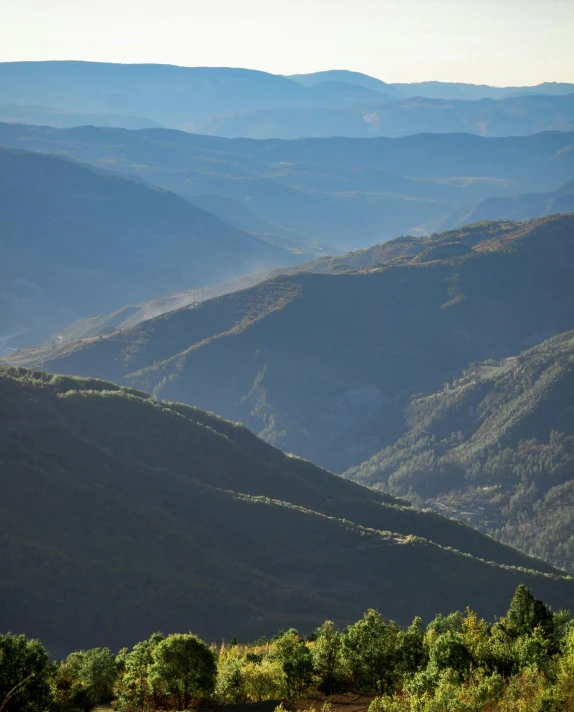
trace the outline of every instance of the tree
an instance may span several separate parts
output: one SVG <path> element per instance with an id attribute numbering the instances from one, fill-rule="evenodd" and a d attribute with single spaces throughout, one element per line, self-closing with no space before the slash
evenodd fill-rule
<path id="1" fill-rule="evenodd" d="M 261 661 L 247 661 L 242 668 L 242 673 L 245 687 L 245 691 L 248 701 L 255 702 L 260 702 L 266 700 L 278 699 L 287 695 L 287 691 L 284 672 L 279 661 L 267 658 Z"/>
<path id="2" fill-rule="evenodd" d="M 212 694 L 214 690 L 216 677 L 216 663 L 214 654 L 207 645 L 196 636 L 191 634 L 173 634 L 160 641 L 152 652 L 153 663 L 150 669 L 150 684 L 163 695 L 166 703 L 176 709 L 187 709 L 193 697 L 206 697 Z"/>
<path id="3" fill-rule="evenodd" d="M 39 640 L 29 640 L 23 635 L 0 634 L 0 712 L 43 712 L 49 704 L 51 697 L 49 680 L 55 670 L 49 663 L 47 651 Z"/>
<path id="4" fill-rule="evenodd" d="M 313 662 L 310 650 L 300 638 L 297 632 L 293 630 L 287 632 L 275 641 L 269 656 L 270 660 L 275 660 L 279 662 L 284 672 L 287 689 L 287 696 L 291 697 L 294 692 L 301 694 L 305 687 L 309 684 L 313 670 Z"/>
<path id="5" fill-rule="evenodd" d="M 472 656 L 468 647 L 462 634 L 451 630 L 447 630 L 435 639 L 430 650 L 428 670 L 431 674 L 438 676 L 441 672 L 448 669 L 455 673 L 460 682 L 466 678 L 472 662 Z"/>
<path id="6" fill-rule="evenodd" d="M 423 669 L 428 662 L 428 658 L 424 643 L 424 630 L 421 618 L 417 616 L 406 630 L 399 635 L 399 649 L 398 654 L 403 674 L 406 675 L 411 675 Z"/>
<path id="7" fill-rule="evenodd" d="M 96 648 L 85 651 L 80 671 L 80 679 L 82 683 L 88 691 L 90 697 L 96 705 L 110 702 L 113 697 L 114 687 L 118 674 L 118 668 L 115 656 L 109 648 Z"/>
<path id="8" fill-rule="evenodd" d="M 536 627 L 540 627 L 547 635 L 551 635 L 554 631 L 554 616 L 550 608 L 544 604 L 541 600 L 535 598 L 530 590 L 525 586 L 521 584 L 517 587 L 510 604 L 506 617 L 507 624 L 506 629 L 513 637 L 517 637 L 531 635 Z"/>
<path id="9" fill-rule="evenodd" d="M 245 679 L 242 670 L 242 659 L 233 653 L 236 646 L 231 647 L 229 651 L 222 647 L 218 660 L 217 671 L 217 677 L 215 689 L 215 693 L 219 702 L 223 704 L 231 704 L 244 703 L 246 699 Z"/>
<path id="10" fill-rule="evenodd" d="M 377 693 L 387 694 L 392 690 L 398 674 L 398 666 L 399 628 L 392 622 L 386 623 L 380 613 L 370 608 L 362 619 L 347 628 L 342 637 L 342 659 L 347 671 L 351 677 L 356 690 L 372 690 Z"/>
<path id="11" fill-rule="evenodd" d="M 160 633 L 154 633 L 149 639 L 136 644 L 132 650 L 124 656 L 122 661 L 123 673 L 116 689 L 118 705 L 121 710 L 126 707 L 139 709 L 143 712 L 147 708 L 152 706 L 152 692 L 149 680 L 150 668 L 153 662 L 152 653 L 154 649 L 164 638 Z"/>
<path id="12" fill-rule="evenodd" d="M 332 694 L 335 681 L 341 665 L 341 636 L 335 625 L 332 621 L 327 621 L 317 629 L 315 640 L 312 650 L 312 657 L 315 670 L 321 677 L 321 688 L 325 695 Z"/>

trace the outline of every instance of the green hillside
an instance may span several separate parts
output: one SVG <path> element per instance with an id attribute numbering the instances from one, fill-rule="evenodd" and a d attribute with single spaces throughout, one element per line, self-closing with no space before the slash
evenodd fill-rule
<path id="1" fill-rule="evenodd" d="M 413 399 L 406 411 L 407 433 L 366 462 L 350 470 L 347 475 L 358 482 L 402 494 L 408 494 L 421 504 L 430 505 L 446 515 L 458 517 L 503 541 L 569 570 L 574 570 L 573 506 L 574 502 L 574 417 L 571 396 L 574 385 L 574 332 L 566 332 L 520 354 L 500 361 L 491 360 L 471 366 L 437 393 Z"/>
<path id="2" fill-rule="evenodd" d="M 569 605 L 574 594 L 574 583 L 538 560 L 531 559 L 463 525 L 435 514 L 416 511 L 392 497 L 362 487 L 270 447 L 244 428 L 188 406 L 155 402 L 148 395 L 91 379 L 77 379 L 18 369 L 0 371 L 0 554 L 2 562 L 0 585 L 0 628 L 42 637 L 56 656 L 74 647 L 109 645 L 115 647 L 140 640 L 150 629 L 179 630 L 191 628 L 212 641 L 230 631 L 247 638 L 293 625 L 310 630 L 327 616 L 341 623 L 349 622 L 371 604 L 399 622 L 408 622 L 415 613 L 428 617 L 469 604 L 485 616 L 500 614 L 517 584 L 523 582 L 555 607 Z"/>
<path id="3" fill-rule="evenodd" d="M 16 354 L 11 361 L 56 372 L 99 377 L 135 386 L 161 397 L 197 405 L 242 422 L 272 444 L 340 472 L 365 460 L 394 441 L 408 429 L 401 410 L 414 393 L 432 392 L 473 362 L 514 355 L 554 334 L 574 328 L 574 216 L 557 216 L 525 224 L 481 225 L 458 234 L 446 233 L 417 255 L 377 266 L 331 274 L 299 273 L 277 277 L 245 290 L 207 301 L 196 308 L 173 311 L 107 337 Z"/>

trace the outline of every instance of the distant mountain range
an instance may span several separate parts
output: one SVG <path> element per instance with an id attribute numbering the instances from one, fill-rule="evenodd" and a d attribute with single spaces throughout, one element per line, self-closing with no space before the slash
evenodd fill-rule
<path id="1" fill-rule="evenodd" d="M 196 308 L 180 309 L 103 338 L 68 343 L 15 354 L 11 362 L 57 372 L 96 376 L 137 387 L 162 397 L 198 405 L 244 423 L 269 442 L 338 471 L 361 462 L 401 436 L 408 427 L 402 411 L 413 393 L 432 392 L 473 362 L 510 357 L 548 337 L 574 328 L 574 215 L 550 217 L 525 224 L 489 223 L 420 240 L 418 249 L 413 248 L 414 238 L 399 241 L 385 262 L 371 265 L 363 252 L 357 269 L 331 266 L 331 275 L 305 272 L 277 277 L 247 289 L 204 302 Z"/>
<path id="2" fill-rule="evenodd" d="M 352 83 L 336 81 L 322 82 L 309 87 L 287 78 L 259 71 L 236 68 L 184 67 L 165 65 L 113 64 L 69 61 L 57 62 L 0 62 L 0 103 L 27 105 L 53 106 L 68 112 L 99 114 L 128 114 L 145 117 L 167 126 L 184 129 L 189 124 L 218 114 L 262 108 L 297 106 L 327 106 L 393 98 L 397 94 L 391 90 L 389 95 Z"/>
<path id="3" fill-rule="evenodd" d="M 448 132 L 461 130 L 486 135 L 514 135 L 549 129 L 571 130 L 574 120 L 571 101 L 563 101 L 560 95 L 574 94 L 574 84 L 545 83 L 534 87 L 512 87 L 502 88 L 443 82 L 426 82 L 410 84 L 390 84 L 361 73 L 344 70 L 332 70 L 288 77 L 239 68 L 191 67 L 58 61 L 0 63 L 0 104 L 17 105 L 0 111 L 0 119 L 60 126 L 96 124 L 136 128 L 147 121 L 178 129 L 227 136 L 249 136 L 254 138 L 346 135 L 357 137 L 378 135 L 393 136 L 432 131 Z"/>
<path id="4" fill-rule="evenodd" d="M 310 87 L 319 85 L 325 83 L 336 82 L 363 88 L 383 94 L 393 98 L 403 98 L 408 94 L 408 90 L 404 91 L 395 87 L 394 85 L 362 73 L 345 70 L 329 70 L 312 73 L 289 75 L 288 78 L 293 80 L 300 84 Z"/>
<path id="5" fill-rule="evenodd" d="M 552 214 L 574 212 L 574 179 L 566 183 L 556 190 L 551 192 L 522 194 L 505 197 L 497 197 L 489 198 L 469 206 L 465 206 L 446 218 L 437 222 L 432 226 L 434 230 L 455 229 L 463 225 L 484 220 L 527 220 Z"/>
<path id="6" fill-rule="evenodd" d="M 188 129 L 200 133 L 229 137 L 272 138 L 327 137 L 331 136 L 372 137 L 376 136 L 397 137 L 427 132 L 446 133 L 462 132 L 488 136 L 503 136 L 526 135 L 548 130 L 572 131 L 574 127 L 574 93 L 564 95 L 522 95 L 506 99 L 452 100 L 419 97 L 396 101 L 356 103 L 346 107 L 312 108 L 306 107 L 261 109 L 218 116 L 190 125 Z"/>
<path id="7" fill-rule="evenodd" d="M 149 119 L 121 114 L 98 114 L 76 113 L 40 106 L 28 106 L 9 104 L 0 104 L 0 122 L 50 126 L 66 128 L 89 125 L 114 127 L 130 129 L 158 128 L 162 125 Z"/>
<path id="8" fill-rule="evenodd" d="M 268 446 L 244 428 L 195 408 L 155 401 L 144 394 L 91 379 L 76 379 L 17 369 L 0 369 L 0 558 L 0 628 L 42 638 L 56 657 L 75 649 L 104 645 L 117 649 L 143 639 L 151 629 L 167 631 L 192 629 L 204 638 L 216 642 L 231 631 L 245 640 L 295 625 L 304 633 L 312 631 L 327 616 L 343 626 L 374 604 L 387 617 L 405 625 L 417 614 L 427 618 L 469 605 L 482 616 L 503 615 L 513 590 L 522 582 L 555 608 L 567 607 L 574 594 L 574 582 L 543 562 L 526 556 L 466 526 L 433 513 L 414 510 L 402 501 L 360 486 Z"/>
<path id="9" fill-rule="evenodd" d="M 135 131 L 89 127 L 66 129 L 0 124 L 0 146 L 60 154 L 160 186 L 193 200 L 199 196 L 219 196 L 237 201 L 286 239 L 299 238 L 345 250 L 367 247 L 402 234 L 426 232 L 428 224 L 445 218 L 461 207 L 492 197 L 554 190 L 574 175 L 574 133 L 548 132 L 526 137 L 490 138 L 457 134 L 428 134 L 395 139 L 313 139 L 294 141 L 226 139 L 161 129 Z"/>
<path id="10" fill-rule="evenodd" d="M 170 192 L 121 177 L 100 172 L 67 159 L 35 153 L 0 149 L 0 231 L 2 235 L 2 260 L 0 264 L 2 318 L 0 340 L 16 333 L 20 343 L 33 344 L 48 337 L 77 318 L 91 316 L 123 307 L 127 303 L 149 299 L 165 292 L 200 287 L 259 269 L 301 261 L 304 257 L 260 237 L 234 228 Z"/>
<path id="11" fill-rule="evenodd" d="M 431 81 L 408 83 L 387 83 L 363 73 L 346 70 L 328 70 L 314 73 L 291 75 L 287 77 L 307 86 L 312 86 L 327 81 L 338 81 L 363 87 L 383 93 L 391 94 L 397 98 L 403 98 L 415 96 L 451 100 L 462 100 L 499 99 L 530 94 L 555 95 L 574 93 L 574 84 L 568 83 L 545 82 L 535 86 L 517 87 L 497 87 L 456 82 Z"/>

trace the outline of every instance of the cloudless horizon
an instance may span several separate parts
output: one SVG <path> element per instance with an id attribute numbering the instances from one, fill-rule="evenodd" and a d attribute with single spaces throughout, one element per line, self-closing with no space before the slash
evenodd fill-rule
<path id="1" fill-rule="evenodd" d="M 80 0 L 23 0 L 0 7 L 0 61 L 79 60 L 108 62 L 241 67 L 279 74 L 307 73 L 329 69 L 346 69 L 362 72 L 388 82 L 451 81 L 502 86 L 538 84 L 545 81 L 574 82 L 574 4 L 573 0 L 355 0 L 352 4 L 345 0 L 294 0 L 270 3 L 263 0 L 213 0 L 208 4 L 195 0 L 166 0 L 160 5 L 133 0 L 101 0 L 96 4 Z"/>

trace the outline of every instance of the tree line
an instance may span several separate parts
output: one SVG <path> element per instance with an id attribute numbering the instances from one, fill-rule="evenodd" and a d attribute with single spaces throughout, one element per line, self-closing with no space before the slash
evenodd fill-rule
<path id="1" fill-rule="evenodd" d="M 210 646 L 192 633 L 166 635 L 154 633 L 150 638 L 115 654 L 107 647 L 74 652 L 59 663 L 50 662 L 48 652 L 40 641 L 9 633 L 0 636 L 0 712 L 86 712 L 103 703 L 121 711 L 183 710 L 203 704 L 235 704 L 350 691 L 374 696 L 368 712 L 555 712 L 574 709 L 574 621 L 566 611 L 554 612 L 522 585 L 517 588 L 505 617 L 490 623 L 471 610 L 436 616 L 426 627 L 418 617 L 406 628 L 384 619 L 378 611 L 369 609 L 361 619 L 342 630 L 328 620 L 304 638 L 294 628 L 247 644 L 234 639 Z"/>

